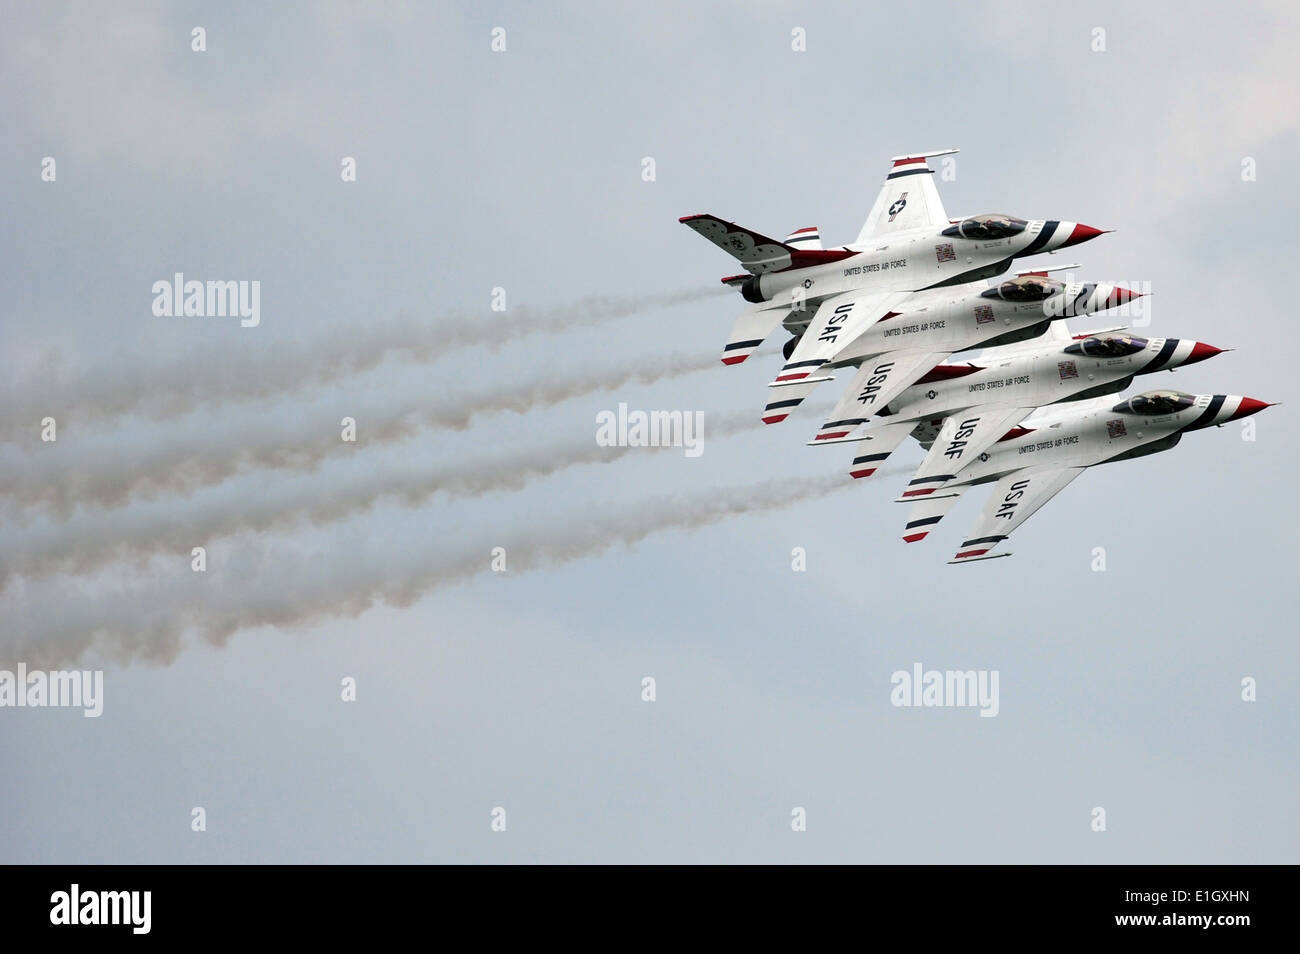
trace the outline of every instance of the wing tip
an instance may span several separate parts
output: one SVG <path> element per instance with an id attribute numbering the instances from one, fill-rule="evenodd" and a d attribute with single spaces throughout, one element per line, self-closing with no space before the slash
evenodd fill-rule
<path id="1" fill-rule="evenodd" d="M 989 553 L 989 547 L 978 551 L 967 551 L 957 553 L 954 559 L 947 561 L 949 565 L 970 563 L 982 560 L 986 560 L 1012 556 L 1012 552 Z"/>
<path id="2" fill-rule="evenodd" d="M 904 162 L 913 162 L 930 158 L 948 155 L 956 154 L 960 152 L 959 147 L 948 147 L 938 150 L 917 152 L 899 156 L 895 156 L 891 158 L 891 162 L 895 163 Z"/>

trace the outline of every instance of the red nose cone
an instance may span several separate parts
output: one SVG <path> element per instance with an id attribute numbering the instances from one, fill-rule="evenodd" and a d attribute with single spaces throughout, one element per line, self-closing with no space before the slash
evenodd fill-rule
<path id="1" fill-rule="evenodd" d="M 1061 246 L 1062 248 L 1082 243 L 1098 236 L 1104 234 L 1104 230 L 1100 230 L 1084 224 L 1076 224 L 1068 240 Z"/>
<path id="2" fill-rule="evenodd" d="M 1189 356 L 1184 362 L 1185 365 L 1201 361 L 1220 354 L 1223 350 L 1211 345 L 1198 341 L 1195 344 Z"/>
<path id="3" fill-rule="evenodd" d="M 1143 293 L 1133 291 L 1129 289 L 1121 287 L 1115 287 L 1109 297 L 1108 306 L 1113 307 L 1119 305 L 1125 304 L 1134 299 L 1142 297 Z"/>
<path id="4" fill-rule="evenodd" d="M 1260 401 L 1249 397 L 1243 397 L 1237 410 L 1231 417 L 1230 420 L 1234 420 L 1246 417 L 1258 412 L 1271 405 L 1269 403 Z"/>

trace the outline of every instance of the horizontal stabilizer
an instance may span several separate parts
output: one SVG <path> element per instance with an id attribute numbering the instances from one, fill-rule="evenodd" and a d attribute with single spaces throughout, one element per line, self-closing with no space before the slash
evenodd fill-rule
<path id="1" fill-rule="evenodd" d="M 709 214 L 684 216 L 679 221 L 734 257 L 753 275 L 790 267 L 795 247 Z"/>
<path id="2" fill-rule="evenodd" d="M 930 532 L 951 509 L 962 495 L 966 488 L 960 487 L 913 502 L 904 531 L 903 540 L 909 543 L 921 540 Z"/>
<path id="3" fill-rule="evenodd" d="M 914 428 L 914 423 L 909 421 L 884 424 L 873 428 L 863 435 L 863 444 L 857 449 L 849 474 L 855 479 L 859 479 L 871 476 L 903 441 Z"/>
<path id="4" fill-rule="evenodd" d="M 789 382 L 773 392 L 762 416 L 764 423 L 772 424 L 782 421 L 811 393 L 815 386 L 815 379 L 804 379 Z"/>
<path id="5" fill-rule="evenodd" d="M 751 309 L 745 312 L 737 319 L 722 351 L 721 359 L 724 364 L 733 365 L 741 363 L 762 345 L 767 338 L 782 322 L 788 311 L 787 307 L 777 306 Z"/>

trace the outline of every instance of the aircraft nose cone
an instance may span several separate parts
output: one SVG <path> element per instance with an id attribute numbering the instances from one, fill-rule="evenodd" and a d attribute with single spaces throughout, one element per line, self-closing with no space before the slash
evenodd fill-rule
<path id="1" fill-rule="evenodd" d="M 1200 341 L 1194 344 L 1192 351 L 1184 362 L 1184 365 L 1198 362 L 1220 354 L 1224 350 Z"/>
<path id="2" fill-rule="evenodd" d="M 1108 301 L 1108 306 L 1112 307 L 1125 304 L 1134 299 L 1143 297 L 1143 293 L 1133 291 L 1129 289 L 1121 287 L 1115 287 L 1110 294 Z"/>
<path id="3" fill-rule="evenodd" d="M 1105 230 L 1101 230 L 1081 223 L 1075 225 L 1068 239 L 1061 247 L 1063 248 L 1082 243 L 1103 234 Z"/>
<path id="4" fill-rule="evenodd" d="M 1269 403 L 1260 401 L 1249 397 L 1242 397 L 1238 408 L 1228 420 L 1234 420 L 1246 417 L 1258 412 L 1271 405 Z"/>

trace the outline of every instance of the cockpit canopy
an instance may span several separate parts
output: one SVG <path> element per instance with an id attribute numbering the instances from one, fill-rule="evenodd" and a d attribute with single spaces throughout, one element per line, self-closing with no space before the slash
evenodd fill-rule
<path id="1" fill-rule="evenodd" d="M 1062 283 L 1046 277 L 1037 275 L 1024 275 L 1000 283 L 996 286 L 981 293 L 981 297 L 999 299 L 1010 302 L 1018 303 L 1043 301 L 1063 291 L 1064 287 Z"/>
<path id="2" fill-rule="evenodd" d="M 942 235 L 979 240 L 992 240 L 1004 238 L 1023 232 L 1029 223 L 1025 220 L 1002 214 L 984 214 L 966 218 L 957 224 L 943 230 Z"/>
<path id="3" fill-rule="evenodd" d="M 1150 417 L 1173 414 L 1193 406 L 1195 402 L 1195 395 L 1171 390 L 1155 390 L 1142 393 L 1113 407 L 1112 412 L 1140 415 Z"/>
<path id="4" fill-rule="evenodd" d="M 1118 357 L 1137 353 L 1145 349 L 1149 343 L 1147 339 L 1124 333 L 1093 335 L 1067 346 L 1064 351 L 1068 353 L 1094 357 Z"/>

